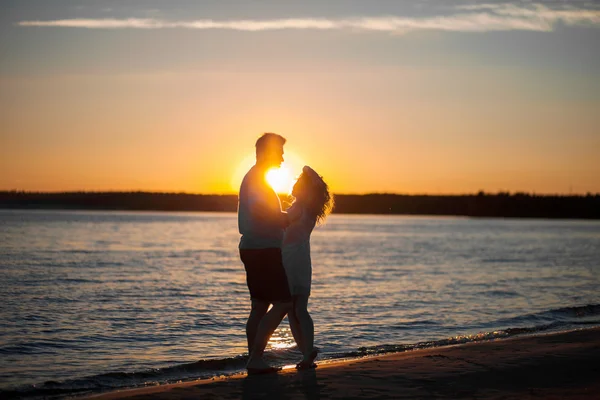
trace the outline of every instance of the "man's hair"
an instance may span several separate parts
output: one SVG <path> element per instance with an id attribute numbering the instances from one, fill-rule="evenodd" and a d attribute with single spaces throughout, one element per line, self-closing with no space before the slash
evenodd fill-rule
<path id="1" fill-rule="evenodd" d="M 285 138 L 275 133 L 263 133 L 258 139 L 255 144 L 256 150 L 257 155 L 272 147 L 276 145 L 283 147 L 286 142 Z"/>

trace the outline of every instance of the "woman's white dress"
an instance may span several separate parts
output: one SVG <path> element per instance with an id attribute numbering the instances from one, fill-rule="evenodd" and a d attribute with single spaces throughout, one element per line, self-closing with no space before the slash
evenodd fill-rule
<path id="1" fill-rule="evenodd" d="M 291 223 L 287 228 L 284 235 L 282 250 L 282 258 L 290 289 L 292 295 L 310 295 L 312 275 L 312 270 L 310 252 L 310 235 L 315 226 L 316 222 L 315 217 L 311 218 L 301 204 L 295 202 L 287 211 Z"/>

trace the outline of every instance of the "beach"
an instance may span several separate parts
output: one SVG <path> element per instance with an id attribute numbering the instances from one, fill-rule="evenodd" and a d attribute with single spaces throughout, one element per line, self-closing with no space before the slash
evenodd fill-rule
<path id="1" fill-rule="evenodd" d="M 88 397 L 97 400 L 136 399 L 259 399 L 279 398 L 284 399 L 403 399 L 426 398 L 449 399 L 463 398 L 498 399 L 600 399 L 600 328 L 589 329 L 471 343 L 353 359 L 319 364 L 317 369 L 302 372 L 288 367 L 276 374 L 249 376 L 244 374 L 151 387 L 118 391 Z"/>

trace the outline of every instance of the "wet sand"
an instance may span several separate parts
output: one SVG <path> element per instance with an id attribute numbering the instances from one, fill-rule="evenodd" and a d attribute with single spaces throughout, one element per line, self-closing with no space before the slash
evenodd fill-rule
<path id="1" fill-rule="evenodd" d="M 242 375 L 113 392 L 90 397 L 97 400 L 134 399 L 383 399 L 560 399 L 600 399 L 600 328 L 466 344 L 320 364 L 316 370 L 298 371 L 290 368 L 275 374 L 256 376 Z"/>

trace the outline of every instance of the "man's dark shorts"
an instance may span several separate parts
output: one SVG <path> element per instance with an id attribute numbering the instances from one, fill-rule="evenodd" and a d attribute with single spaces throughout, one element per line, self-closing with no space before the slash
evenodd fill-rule
<path id="1" fill-rule="evenodd" d="M 282 254 L 280 248 L 269 248 L 267 249 L 240 249 L 240 257 L 245 267 L 248 287 L 250 292 L 251 298 L 271 303 L 287 302 L 291 301 L 291 296 L 285 271 L 282 261 Z"/>

